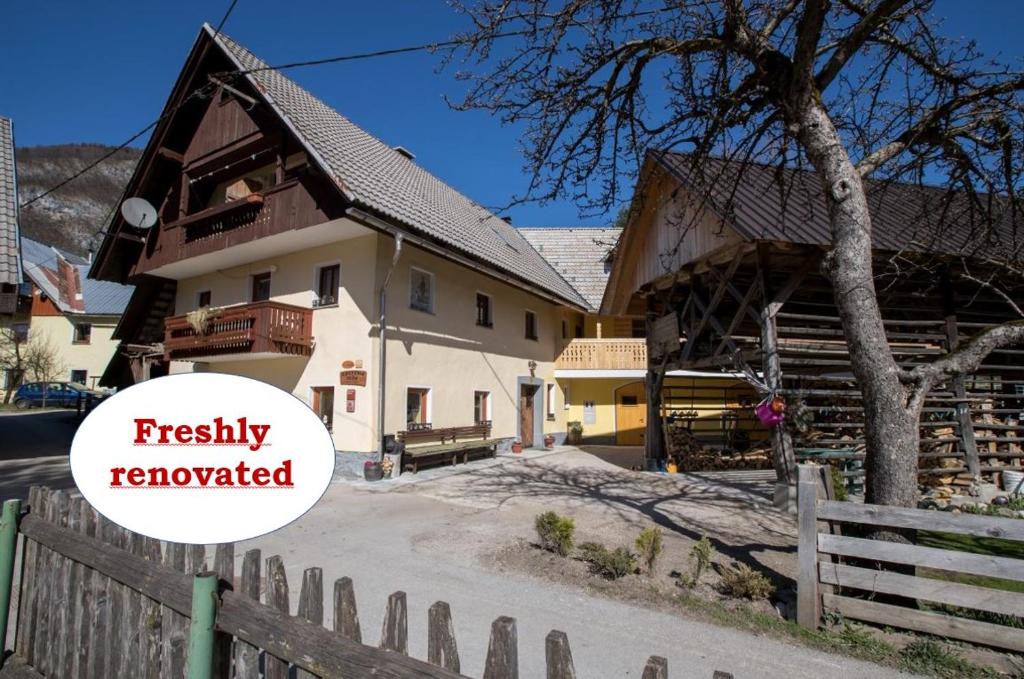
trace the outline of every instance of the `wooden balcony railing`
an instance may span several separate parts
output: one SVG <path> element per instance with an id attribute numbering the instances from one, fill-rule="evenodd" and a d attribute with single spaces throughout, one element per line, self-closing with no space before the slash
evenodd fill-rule
<path id="1" fill-rule="evenodd" d="M 556 360 L 555 369 L 578 370 L 643 370 L 647 368 L 647 358 L 646 341 L 642 338 L 610 338 L 606 339 L 572 339 Z"/>
<path id="2" fill-rule="evenodd" d="M 15 314 L 18 309 L 18 294 L 15 292 L 0 292 L 0 314 Z"/>
<path id="3" fill-rule="evenodd" d="M 164 352 L 166 360 L 201 360 L 206 357 L 234 354 L 259 354 L 266 353 L 296 356 L 310 356 L 312 349 L 312 309 L 269 301 L 224 308 L 207 322 L 204 332 L 197 332 L 184 315 L 170 317 L 165 320 Z"/>

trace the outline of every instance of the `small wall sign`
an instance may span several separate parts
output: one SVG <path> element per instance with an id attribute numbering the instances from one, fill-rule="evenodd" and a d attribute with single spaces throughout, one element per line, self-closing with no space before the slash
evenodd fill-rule
<path id="1" fill-rule="evenodd" d="M 342 367 L 344 370 L 348 370 L 356 367 L 354 362 L 351 360 L 346 360 L 342 362 Z"/>
<path id="2" fill-rule="evenodd" d="M 340 374 L 340 385 L 362 386 L 366 386 L 367 380 L 367 373 L 363 370 L 343 370 Z"/>
<path id="3" fill-rule="evenodd" d="M 346 413 L 354 413 L 356 404 L 356 389 L 348 389 L 346 392 Z"/>

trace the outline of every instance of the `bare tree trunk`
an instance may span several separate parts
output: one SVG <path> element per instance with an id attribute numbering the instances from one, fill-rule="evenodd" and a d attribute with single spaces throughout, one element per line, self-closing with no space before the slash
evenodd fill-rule
<path id="1" fill-rule="evenodd" d="M 836 303 L 848 345 L 852 369 L 863 396 L 867 458 L 866 502 L 911 507 L 916 504 L 920 403 L 908 405 L 908 395 L 899 378 L 899 368 L 888 344 L 874 284 L 872 256 L 871 221 L 863 185 L 827 113 L 817 100 L 812 100 L 800 111 L 798 136 L 823 183 L 828 197 L 833 245 L 823 264 L 824 272 L 833 285 Z"/>

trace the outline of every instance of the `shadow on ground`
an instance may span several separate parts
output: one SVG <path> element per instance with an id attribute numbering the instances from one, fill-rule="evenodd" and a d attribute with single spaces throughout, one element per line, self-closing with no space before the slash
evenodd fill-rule
<path id="1" fill-rule="evenodd" d="M 0 414 L 0 499 L 27 498 L 30 485 L 45 485 L 57 489 L 69 489 L 74 487 L 68 460 L 71 442 L 79 422 L 75 412 L 62 410 L 34 411 L 29 410 Z"/>

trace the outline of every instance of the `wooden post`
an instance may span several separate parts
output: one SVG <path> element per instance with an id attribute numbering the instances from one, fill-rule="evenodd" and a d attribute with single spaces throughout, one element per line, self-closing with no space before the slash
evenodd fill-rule
<path id="1" fill-rule="evenodd" d="M 797 621 L 800 626 L 813 630 L 817 629 L 820 619 L 820 596 L 818 588 L 819 579 L 818 570 L 816 506 L 819 474 L 817 465 L 799 465 L 798 557 L 797 600 Z"/>
<path id="2" fill-rule="evenodd" d="M 408 654 L 407 610 L 406 592 L 399 591 L 389 595 L 384 621 L 382 627 L 380 647 L 406 655 Z"/>
<path id="3" fill-rule="evenodd" d="M 280 556 L 271 556 L 266 563 L 266 604 L 285 615 L 290 615 L 289 596 L 288 585 L 284 565 Z M 289 670 L 287 661 L 272 656 L 268 654 L 265 657 L 265 679 L 288 679 Z"/>
<path id="4" fill-rule="evenodd" d="M 186 646 L 185 637 L 186 621 L 185 617 L 165 605 L 162 609 L 161 634 L 161 653 L 160 678 L 177 679 L 184 675 Z M 186 572 L 186 557 L 184 544 L 167 542 L 162 557 L 164 565 L 178 572 Z"/>
<path id="5" fill-rule="evenodd" d="M 452 671 L 456 673 L 460 673 L 460 664 L 450 607 L 447 602 L 437 601 L 428 609 L 428 662 Z"/>
<path id="6" fill-rule="evenodd" d="M 234 574 L 234 543 L 223 543 L 216 546 L 214 556 L 213 568 L 225 589 L 233 590 L 235 585 Z M 232 644 L 232 638 L 230 634 L 217 633 L 215 638 L 214 659 L 214 676 L 221 677 L 229 677 L 231 668 Z"/>
<path id="7" fill-rule="evenodd" d="M 967 399 L 965 378 L 962 374 L 953 377 L 951 386 L 956 402 L 954 406 L 958 432 L 968 470 L 977 484 L 980 480 L 980 465 L 973 423 Z M 945 266 L 940 277 L 942 287 L 947 353 L 952 353 L 959 348 L 959 339 L 954 292 L 949 270 Z"/>
<path id="8" fill-rule="evenodd" d="M 516 622 L 514 618 L 503 616 L 496 619 L 492 625 L 483 679 L 518 679 L 518 652 Z"/>
<path id="9" fill-rule="evenodd" d="M 547 679 L 575 679 L 576 676 L 572 659 L 571 651 L 567 636 L 564 632 L 553 630 L 547 635 L 545 642 L 546 664 L 547 671 L 546 675 Z"/>
<path id="10" fill-rule="evenodd" d="M 14 564 L 17 539 L 17 526 L 21 509 L 21 500 L 9 500 L 3 503 L 2 517 L 0 515 L 0 668 L 3 664 L 3 654 L 6 649 L 7 630 L 12 589 Z"/>
<path id="11" fill-rule="evenodd" d="M 660 373 L 657 368 L 658 364 L 654 354 L 652 343 L 654 334 L 653 327 L 656 315 L 655 295 L 647 295 L 646 331 L 647 357 L 648 364 L 645 383 L 646 389 L 646 407 L 645 450 L 646 468 L 650 471 L 658 470 L 666 454 L 662 430 L 663 426 L 661 415 L 661 390 L 664 374 L 664 361 Z M 662 351 L 668 351 L 667 347 Z"/>
<path id="12" fill-rule="evenodd" d="M 772 392 L 782 389 L 782 372 L 778 349 L 776 317 L 780 304 L 774 304 L 769 275 L 768 250 L 766 244 L 758 244 L 757 256 L 759 277 L 761 290 L 761 306 L 760 311 L 761 331 L 762 368 L 766 385 Z M 772 458 L 777 477 L 774 501 L 775 506 L 790 512 L 795 509 L 796 479 L 795 475 L 796 461 L 791 437 L 784 425 L 780 424 L 772 429 Z"/>
<path id="13" fill-rule="evenodd" d="M 261 552 L 257 548 L 246 552 L 243 558 L 240 587 L 240 594 L 258 602 L 260 597 L 260 574 Z M 235 678 L 240 679 L 259 679 L 260 675 L 259 662 L 260 651 L 256 646 L 241 640 L 237 640 L 235 645 L 234 656 Z"/>
<path id="14" fill-rule="evenodd" d="M 319 626 L 323 625 L 323 586 L 322 569 L 318 567 L 311 567 L 304 570 L 298 608 L 298 616 Z M 295 675 L 297 679 L 314 679 L 316 675 L 301 669 L 297 669 Z"/>
<path id="15" fill-rule="evenodd" d="M 343 577 L 335 581 L 334 588 L 334 630 L 349 639 L 358 643 L 362 643 L 361 631 L 352 579 L 348 577 Z"/>
<path id="16" fill-rule="evenodd" d="M 187 679 L 212 679 L 218 580 L 217 574 L 213 572 L 204 572 L 194 576 L 189 637 L 189 643 L 187 661 Z"/>
<path id="17" fill-rule="evenodd" d="M 668 679 L 668 666 L 666 658 L 659 656 L 651 656 L 648 660 L 642 675 L 642 679 Z"/>

